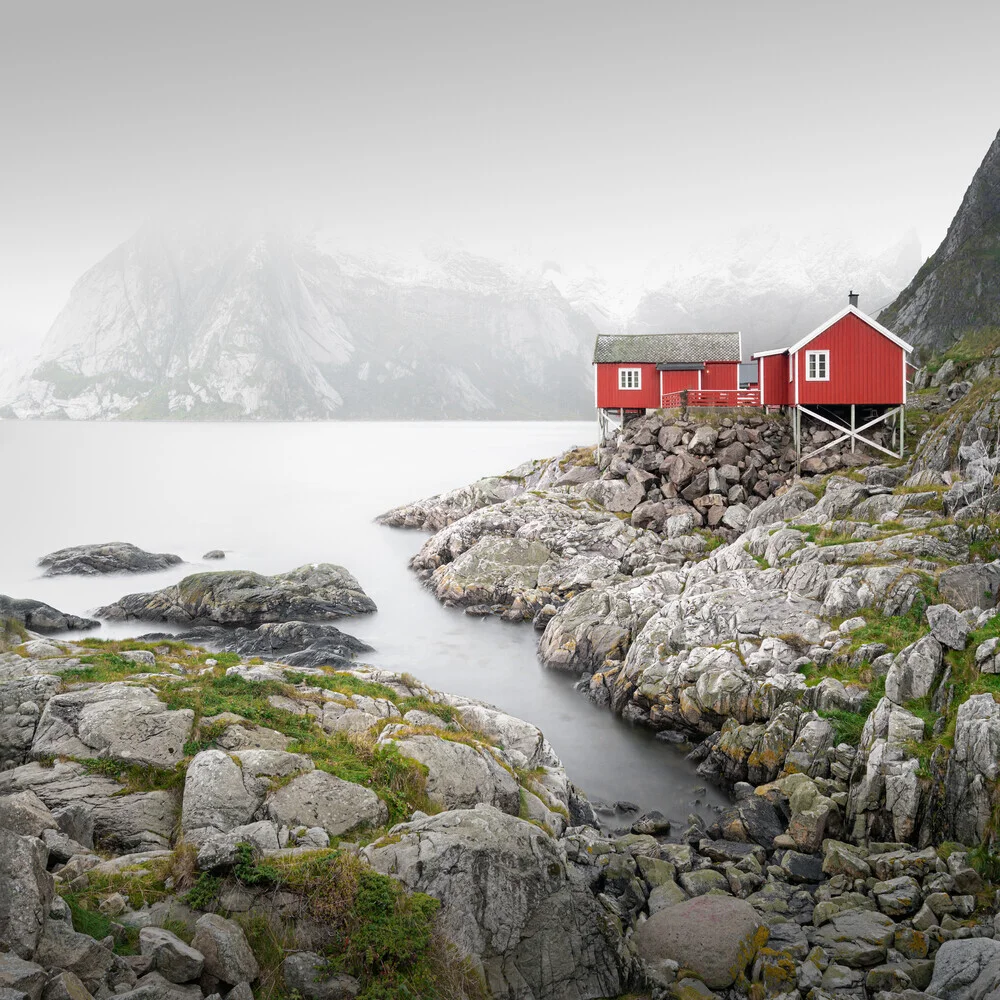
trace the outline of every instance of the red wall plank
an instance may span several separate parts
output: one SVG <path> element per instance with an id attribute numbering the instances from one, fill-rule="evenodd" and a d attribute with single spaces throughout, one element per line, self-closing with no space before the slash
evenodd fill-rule
<path id="1" fill-rule="evenodd" d="M 759 360 L 762 384 L 763 404 L 770 406 L 785 405 L 789 403 L 789 392 L 791 385 L 788 379 L 788 357 L 784 354 L 766 356 Z"/>
<path id="2" fill-rule="evenodd" d="M 738 374 L 739 366 L 737 362 L 707 362 L 702 375 L 702 390 L 735 390 L 739 388 L 738 381 Z"/>

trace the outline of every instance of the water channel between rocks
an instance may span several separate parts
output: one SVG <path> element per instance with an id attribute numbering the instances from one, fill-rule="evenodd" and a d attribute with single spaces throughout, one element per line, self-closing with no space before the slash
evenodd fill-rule
<path id="1" fill-rule="evenodd" d="M 709 817 L 727 798 L 703 782 L 677 749 L 624 722 L 573 689 L 574 678 L 544 669 L 535 655 L 537 636 L 532 627 L 476 618 L 440 606 L 406 567 L 425 535 L 375 525 L 372 519 L 384 510 L 595 439 L 596 425 L 584 422 L 317 423 L 313 424 L 67 423 L 0 421 L 0 450 L 8 486 L 0 492 L 0 521 L 5 527 L 0 569 L 0 593 L 43 600 L 67 612 L 82 613 L 132 592 L 154 590 L 196 571 L 228 568 L 273 573 L 318 560 L 340 563 L 352 571 L 380 607 L 377 615 L 337 623 L 376 648 L 366 659 L 382 667 L 411 673 L 435 688 L 482 699 L 540 726 L 563 761 L 572 780 L 596 800 L 631 800 L 682 822 L 693 808 Z M 126 540 L 150 550 L 179 553 L 188 563 L 165 572 L 138 576 L 42 578 L 34 560 L 64 545 Z M 135 635 L 152 627 L 132 624 L 103 627 L 101 636 Z M 202 562 L 201 555 L 213 547 L 227 550 L 226 562 Z"/>

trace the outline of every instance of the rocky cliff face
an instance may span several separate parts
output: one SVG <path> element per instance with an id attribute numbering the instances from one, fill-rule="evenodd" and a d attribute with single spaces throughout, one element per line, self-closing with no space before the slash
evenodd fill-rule
<path id="1" fill-rule="evenodd" d="M 999 133 L 973 178 L 943 242 L 898 297 L 879 317 L 880 321 L 916 346 L 931 350 L 947 348 L 967 331 L 1000 324 L 1000 160 L 1000 137 Z"/>
<path id="2" fill-rule="evenodd" d="M 253 418 L 257 419 L 574 417 L 590 413 L 592 392 L 589 362 L 596 330 L 591 321 L 573 308 L 550 283 L 464 253 L 441 254 L 428 272 L 395 275 L 367 261 L 324 253 L 311 242 L 273 234 L 237 239 L 182 235 L 145 227 L 80 278 L 46 338 L 41 355 L 8 402 L 7 414 L 22 417 L 116 418 Z"/>

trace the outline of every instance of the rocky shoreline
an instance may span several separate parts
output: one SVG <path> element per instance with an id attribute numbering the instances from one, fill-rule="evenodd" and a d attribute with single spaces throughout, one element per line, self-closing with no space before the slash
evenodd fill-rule
<path id="1" fill-rule="evenodd" d="M 151 632 L 132 640 L 58 639 L 58 632 L 97 624 L 32 601 L 0 601 L 0 999 L 56 1000 L 425 998 L 535 1000 L 748 998 L 984 1000 L 1000 987 L 994 797 L 1000 772 L 1000 570 L 992 512 L 1000 506 L 993 461 L 954 409 L 972 396 L 941 386 L 935 418 L 905 469 L 835 454 L 803 480 L 794 478 L 780 421 L 724 419 L 715 427 L 653 415 L 632 423 L 615 448 L 576 450 L 385 514 L 383 523 L 431 531 L 412 566 L 443 603 L 537 627 L 542 665 L 578 675 L 580 690 L 624 719 L 689 743 L 700 774 L 733 790 L 730 808 L 681 823 L 635 809 L 625 830 L 608 831 L 538 728 L 483 702 L 432 690 L 413 677 L 356 662 L 371 650 L 334 624 L 376 607 L 349 571 L 326 563 L 268 577 L 239 570 L 194 574 L 155 593 L 129 595 L 97 613 L 108 620 L 184 625 L 184 637 Z"/>

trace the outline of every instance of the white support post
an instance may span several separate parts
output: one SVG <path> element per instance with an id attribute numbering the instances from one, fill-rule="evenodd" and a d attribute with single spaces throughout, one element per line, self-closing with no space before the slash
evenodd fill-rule
<path id="1" fill-rule="evenodd" d="M 810 458 L 837 445 L 846 440 L 851 440 L 852 446 L 856 439 L 875 449 L 893 457 L 902 457 L 894 451 L 886 448 L 871 439 L 864 437 L 862 432 L 879 423 L 887 421 L 890 417 L 902 412 L 902 407 L 897 407 L 871 420 L 859 427 L 853 428 L 847 428 L 844 424 L 835 422 L 806 407 L 799 407 L 809 416 L 826 424 L 840 433 L 839 437 L 802 457 Z"/>
<path id="2" fill-rule="evenodd" d="M 856 447 L 855 424 L 855 404 L 852 403 L 850 411 L 851 415 L 851 452 L 854 453 Z"/>

